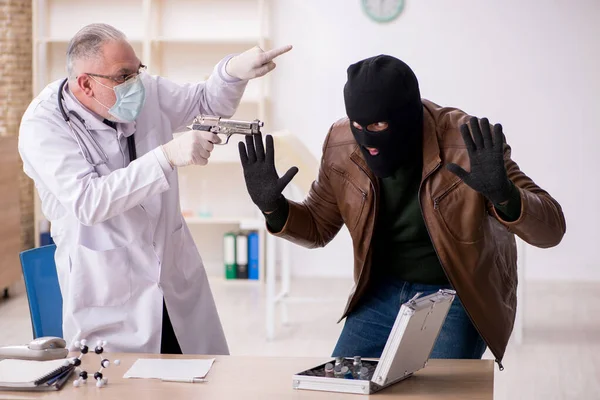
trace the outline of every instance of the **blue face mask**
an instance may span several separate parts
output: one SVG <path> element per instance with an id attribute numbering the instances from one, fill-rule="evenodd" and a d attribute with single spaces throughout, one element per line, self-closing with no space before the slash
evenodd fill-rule
<path id="1" fill-rule="evenodd" d="M 115 118 L 115 122 L 132 122 L 136 120 L 145 102 L 145 89 L 139 75 L 138 75 L 112 88 L 116 95 L 116 100 L 114 105 L 110 108 L 100 102 L 94 98 L 101 105 L 108 109 L 108 113 Z M 109 88 L 108 86 L 102 84 L 92 77 L 92 79 L 102 86 Z"/>

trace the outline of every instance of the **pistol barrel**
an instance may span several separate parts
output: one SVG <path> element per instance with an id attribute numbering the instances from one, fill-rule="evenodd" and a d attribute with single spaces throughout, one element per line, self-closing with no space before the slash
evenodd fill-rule
<path id="1" fill-rule="evenodd" d="M 253 121 L 249 121 L 235 120 L 212 116 L 197 116 L 188 128 L 194 130 L 210 131 L 210 132 L 230 135 L 231 134 L 243 134 L 247 135 L 260 134 L 261 132 L 261 128 L 265 123 L 257 119 Z"/>

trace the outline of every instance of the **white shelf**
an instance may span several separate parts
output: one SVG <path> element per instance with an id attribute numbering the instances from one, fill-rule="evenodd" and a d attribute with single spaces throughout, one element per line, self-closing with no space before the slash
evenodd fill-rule
<path id="1" fill-rule="evenodd" d="M 251 47 L 259 44 L 262 38 L 258 37 L 212 37 L 214 38 L 206 37 L 159 37 L 151 40 L 153 43 L 166 44 L 172 43 L 177 44 L 204 45 L 211 45 L 244 46 Z"/>
<path id="2" fill-rule="evenodd" d="M 241 230 L 256 230 L 263 229 L 265 225 L 264 221 L 256 219 L 248 218 L 220 217 L 209 217 L 205 218 L 201 217 L 185 217 L 186 224 L 195 225 L 239 225 Z"/>
<path id="3" fill-rule="evenodd" d="M 186 37 L 190 35 L 211 40 L 218 40 L 249 36 L 258 37 L 261 33 L 261 24 L 263 16 L 260 11 L 259 1 L 243 0 L 163 0 L 156 2 L 157 11 L 160 15 L 153 28 L 157 33 L 153 36 L 164 37 Z"/>
<path id="4" fill-rule="evenodd" d="M 71 41 L 71 37 L 46 37 L 44 38 L 40 38 L 36 39 L 37 44 L 38 43 L 50 43 L 67 44 Z M 144 39 L 138 38 L 127 38 L 128 42 L 135 44 L 140 44 L 144 42 Z"/>
<path id="5" fill-rule="evenodd" d="M 233 135 L 229 140 L 227 145 L 220 146 L 215 150 L 211 153 L 211 157 L 209 159 L 209 163 L 233 163 L 238 164 L 241 170 L 241 162 L 239 153 L 238 142 L 245 142 L 245 136 L 241 135 Z"/>
<path id="6" fill-rule="evenodd" d="M 240 102 L 240 106 L 247 106 L 245 105 L 252 106 L 256 106 L 264 100 L 268 101 L 268 97 L 261 97 L 257 94 L 255 95 L 246 95 L 242 98 Z M 251 92 L 249 93 L 253 94 L 255 93 Z"/>
<path id="7" fill-rule="evenodd" d="M 61 38 L 66 37 L 71 37 L 80 29 L 88 24 L 101 22 L 109 24 L 121 30 L 129 38 L 145 38 L 145 21 L 142 15 L 145 1 L 139 0 L 104 0 L 100 2 L 75 0 L 45 0 L 36 2 L 38 6 L 37 10 L 41 19 L 39 20 L 40 36 Z"/>
<path id="8" fill-rule="evenodd" d="M 263 283 L 261 280 L 251 279 L 227 279 L 221 276 L 208 276 L 212 283 L 217 281 L 221 284 L 230 285 L 240 285 L 244 286 L 249 285 L 259 285 Z"/>
<path id="9" fill-rule="evenodd" d="M 240 105 L 241 103 L 248 104 L 255 104 L 261 102 L 262 100 L 266 100 L 266 97 L 260 95 L 259 89 L 258 85 L 255 85 L 255 82 L 250 81 L 247 86 L 244 95 L 241 100 Z"/>

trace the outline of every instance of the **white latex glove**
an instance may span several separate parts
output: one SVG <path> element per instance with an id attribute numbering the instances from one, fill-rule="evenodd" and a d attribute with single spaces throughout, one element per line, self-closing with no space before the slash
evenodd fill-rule
<path id="1" fill-rule="evenodd" d="M 169 142 L 161 146 L 164 153 L 171 166 L 176 167 L 181 167 L 191 165 L 206 165 L 215 144 L 221 143 L 221 139 L 216 134 L 205 131 L 188 131 L 175 138 Z"/>
<path id="2" fill-rule="evenodd" d="M 246 51 L 231 58 L 226 65 L 226 72 L 233 77 L 244 80 L 248 80 L 262 76 L 274 69 L 276 65 L 272 60 L 280 55 L 285 53 L 291 50 L 293 46 L 289 45 L 264 52 L 260 47 L 256 46 Z"/>

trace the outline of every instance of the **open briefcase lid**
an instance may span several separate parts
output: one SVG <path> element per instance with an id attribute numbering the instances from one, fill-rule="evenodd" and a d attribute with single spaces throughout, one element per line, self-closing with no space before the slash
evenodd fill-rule
<path id="1" fill-rule="evenodd" d="M 455 290 L 441 290 L 433 294 L 422 297 L 418 294 L 409 301 L 402 305 L 371 380 L 375 384 L 381 387 L 385 387 L 410 376 L 415 372 L 425 367 L 455 296 Z"/>

